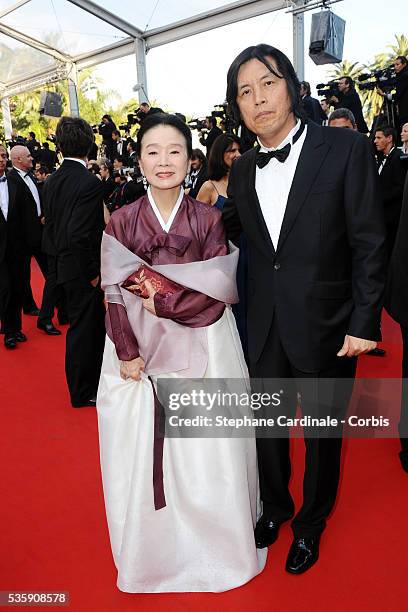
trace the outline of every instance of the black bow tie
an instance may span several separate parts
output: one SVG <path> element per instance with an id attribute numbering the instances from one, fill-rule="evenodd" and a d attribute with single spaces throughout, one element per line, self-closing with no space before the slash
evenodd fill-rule
<path id="1" fill-rule="evenodd" d="M 2 182 L 6 182 L 7 179 L 6 176 L 2 176 L 4 177 L 0 177 L 0 183 Z"/>
<path id="2" fill-rule="evenodd" d="M 283 149 L 273 150 L 266 153 L 262 152 L 258 152 L 256 160 L 256 163 L 259 168 L 264 168 L 269 162 L 272 158 L 276 158 L 279 162 L 283 163 L 287 158 L 290 152 L 291 148 L 291 144 L 289 143 L 282 148 Z"/>

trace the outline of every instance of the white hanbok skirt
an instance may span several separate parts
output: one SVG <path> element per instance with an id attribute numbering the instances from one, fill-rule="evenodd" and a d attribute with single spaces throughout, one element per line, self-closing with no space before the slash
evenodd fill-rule
<path id="1" fill-rule="evenodd" d="M 156 511 L 154 507 L 153 483 L 154 399 L 151 384 L 146 378 L 140 381 L 122 380 L 119 374 L 119 363 L 113 342 L 107 336 L 97 400 L 101 466 L 106 510 L 113 556 L 118 573 L 117 587 L 123 592 L 220 592 L 242 585 L 261 572 L 265 565 L 267 549 L 256 549 L 253 532 L 257 517 L 258 498 L 258 481 L 255 438 L 164 438 L 163 471 L 166 506 Z M 205 378 L 241 378 L 248 375 L 234 318 L 230 308 L 226 308 L 222 318 L 207 328 L 209 359 Z"/>

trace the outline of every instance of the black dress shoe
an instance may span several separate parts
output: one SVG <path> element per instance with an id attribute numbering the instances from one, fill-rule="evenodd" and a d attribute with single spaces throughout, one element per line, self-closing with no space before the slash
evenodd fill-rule
<path id="1" fill-rule="evenodd" d="M 290 548 L 286 563 L 286 571 L 293 574 L 300 574 L 306 571 L 318 560 L 319 554 L 319 545 L 320 537 L 318 536 L 311 538 L 295 538 Z"/>
<path id="2" fill-rule="evenodd" d="M 381 357 L 385 356 L 386 352 L 385 350 L 377 347 L 367 352 L 367 355 L 379 357 Z"/>
<path id="3" fill-rule="evenodd" d="M 38 308 L 34 308 L 30 310 L 25 310 L 23 311 L 25 315 L 33 316 L 37 316 L 38 317 L 40 313 L 40 311 Z"/>
<path id="4" fill-rule="evenodd" d="M 96 407 L 96 397 L 92 397 L 94 398 L 90 398 L 90 399 L 80 403 L 71 403 L 72 407 L 76 408 L 87 407 Z"/>
<path id="5" fill-rule="evenodd" d="M 266 517 L 262 516 L 259 520 L 255 528 L 255 533 L 254 531 L 256 546 L 258 548 L 263 548 L 267 547 L 272 544 L 276 541 L 279 533 L 280 524 L 275 521 L 271 520 Z"/>
<path id="6" fill-rule="evenodd" d="M 399 454 L 401 465 L 403 470 L 408 473 L 408 451 L 401 451 Z"/>
<path id="7" fill-rule="evenodd" d="M 7 349 L 12 349 L 16 348 L 16 339 L 14 334 L 7 334 L 6 332 L 4 339 L 4 344 Z"/>
<path id="8" fill-rule="evenodd" d="M 46 334 L 55 336 L 60 335 L 61 335 L 61 331 L 54 327 L 55 326 L 51 323 L 40 323 L 42 324 L 37 323 L 37 328 L 44 331 Z"/>
<path id="9" fill-rule="evenodd" d="M 27 340 L 27 336 L 23 333 L 20 331 L 19 331 L 14 334 L 14 336 L 16 341 L 19 342 L 26 342 Z"/>

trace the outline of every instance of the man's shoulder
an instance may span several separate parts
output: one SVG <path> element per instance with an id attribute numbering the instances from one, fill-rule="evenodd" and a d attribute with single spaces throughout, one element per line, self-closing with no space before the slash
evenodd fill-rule
<path id="1" fill-rule="evenodd" d="M 355 130 L 350 129 L 326 126 L 319 126 L 315 125 L 312 129 L 320 130 L 321 134 L 325 141 L 331 144 L 347 148 L 351 148 L 357 144 L 355 143 L 369 144 L 368 138 L 364 135 Z"/>

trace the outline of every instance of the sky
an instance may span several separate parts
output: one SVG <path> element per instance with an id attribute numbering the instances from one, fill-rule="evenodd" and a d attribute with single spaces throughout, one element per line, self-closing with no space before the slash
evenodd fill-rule
<path id="1" fill-rule="evenodd" d="M 226 75 L 229 65 L 240 51 L 248 46 L 264 42 L 280 48 L 292 59 L 293 55 L 292 26 L 292 16 L 282 10 L 234 24 L 150 50 L 147 55 L 148 92 L 149 98 L 175 111 L 194 116 L 203 116 L 211 110 L 213 105 L 221 103 L 225 99 Z M 365 63 L 370 62 L 376 54 L 384 51 L 387 45 L 393 43 L 395 34 L 408 34 L 408 0 L 388 0 L 386 11 L 383 0 L 345 0 L 332 5 L 332 10 L 346 21 L 343 59 Z M 97 72 L 106 85 L 119 91 L 125 99 L 133 96 L 132 87 L 137 81 L 134 56 L 99 66 Z M 305 80 L 311 81 L 313 94 L 315 84 L 327 81 L 332 65 L 316 66 L 308 56 L 308 48 L 310 40 L 311 11 L 305 14 Z"/>
<path id="2" fill-rule="evenodd" d="M 239 52 L 248 46 L 264 42 L 280 48 L 292 59 L 293 49 L 292 16 L 284 9 L 198 35 L 150 50 L 146 56 L 149 99 L 169 109 L 195 117 L 204 116 L 225 99 L 226 77 L 228 67 Z M 126 35 L 65 0 L 33 0 L 0 20 L 6 24 L 43 41 L 50 40 L 61 50 L 73 55 L 117 42 Z M 344 0 L 332 5 L 332 10 L 346 21 L 343 59 L 367 63 L 394 41 L 394 34 L 408 34 L 408 0 L 388 0 L 385 7 L 384 0 Z M 235 0 L 144 0 L 140 2 L 132 0 L 96 0 L 97 4 L 133 23 L 143 30 L 154 28 Z M 96 68 L 96 74 L 101 80 L 101 88 L 117 90 L 124 101 L 136 97 L 132 89 L 137 81 L 135 56 L 103 64 Z M 308 56 L 310 36 L 311 13 L 316 11 L 305 12 L 305 79 L 311 82 L 313 94 L 316 83 L 327 82 L 332 65 L 316 66 Z M 13 0 L 0 0 L 0 11 L 13 4 Z M 12 43 L 0 33 L 0 42 Z M 35 51 L 32 62 L 35 67 Z"/>

